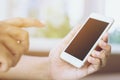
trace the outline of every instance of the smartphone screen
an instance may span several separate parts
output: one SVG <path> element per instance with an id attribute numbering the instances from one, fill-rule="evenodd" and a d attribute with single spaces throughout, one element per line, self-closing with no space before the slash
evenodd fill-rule
<path id="1" fill-rule="evenodd" d="M 65 50 L 66 53 L 70 54 L 75 57 L 81 60 L 83 60 L 87 54 L 88 54 L 90 50 L 94 45 L 104 30 L 105 30 L 109 23 L 101 21 L 95 19 L 89 18 L 85 25 L 83 27 L 78 33 L 69 45 Z"/>

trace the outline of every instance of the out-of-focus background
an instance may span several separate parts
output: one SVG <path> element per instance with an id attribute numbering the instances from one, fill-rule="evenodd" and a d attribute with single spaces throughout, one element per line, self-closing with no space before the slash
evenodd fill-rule
<path id="1" fill-rule="evenodd" d="M 115 21 L 113 25 L 109 31 L 109 43 L 110 43 L 112 47 L 112 51 L 110 59 L 108 61 L 107 66 L 95 74 L 93 74 L 83 79 L 84 80 L 114 80 L 120 80 L 120 61 L 119 63 L 120 57 L 120 8 L 120 0 L 0 0 L 0 20 L 9 19 L 9 18 L 18 17 L 25 17 L 34 18 L 38 19 L 45 24 L 45 27 L 40 29 L 36 28 L 31 28 L 25 29 L 29 31 L 30 37 L 30 54 L 32 54 L 32 56 L 34 52 L 34 56 L 47 56 L 50 50 L 51 49 L 58 43 L 62 40 L 61 39 L 65 37 L 74 26 L 80 25 L 91 12 L 97 12 L 107 16 L 110 17 L 114 18 Z M 38 55 L 41 53 L 42 53 L 42 55 Z"/>

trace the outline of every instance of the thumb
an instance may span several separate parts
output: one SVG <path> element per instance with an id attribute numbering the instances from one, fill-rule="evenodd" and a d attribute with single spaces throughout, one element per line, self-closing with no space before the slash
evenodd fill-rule
<path id="1" fill-rule="evenodd" d="M 12 19 L 8 19 L 0 22 L 2 22 L 8 24 L 12 25 L 10 26 L 15 26 L 21 28 L 22 28 L 25 27 L 23 28 L 28 27 L 33 27 L 31 26 L 38 27 L 43 27 L 44 26 L 40 21 L 36 19 L 26 18 L 14 18 Z"/>

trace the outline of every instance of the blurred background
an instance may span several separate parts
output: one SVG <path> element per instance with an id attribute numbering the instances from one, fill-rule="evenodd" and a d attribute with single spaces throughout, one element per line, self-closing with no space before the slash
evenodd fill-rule
<path id="1" fill-rule="evenodd" d="M 25 29 L 29 32 L 30 36 L 30 53 L 35 55 L 39 55 L 39 53 L 43 52 L 42 56 L 44 56 L 48 55 L 49 51 L 58 43 L 62 40 L 61 39 L 65 37 L 74 26 L 80 25 L 91 12 L 97 12 L 107 16 L 110 17 L 114 18 L 115 21 L 112 27 L 110 28 L 109 33 L 109 43 L 111 44 L 112 48 L 112 54 L 108 62 L 108 65 L 104 68 L 98 72 L 98 74 L 101 73 L 95 78 L 93 74 L 92 77 L 94 77 L 95 80 L 104 80 L 102 79 L 109 80 L 114 80 L 112 79 L 119 80 L 120 78 L 120 62 L 119 64 L 120 56 L 120 9 L 119 11 L 120 4 L 120 0 L 0 0 L 0 20 L 2 20 L 15 17 L 25 17 L 34 18 L 38 19 L 45 24 L 45 27 L 40 29 L 36 28 L 31 28 Z M 85 80 L 93 80 L 90 75 L 90 77 L 85 78 Z M 107 73 L 106 75 L 100 74 L 102 73 Z M 42 44 L 42 48 L 41 46 Z"/>

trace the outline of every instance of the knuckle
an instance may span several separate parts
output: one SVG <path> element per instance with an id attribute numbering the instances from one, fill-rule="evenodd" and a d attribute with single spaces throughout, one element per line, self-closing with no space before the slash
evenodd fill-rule
<path id="1" fill-rule="evenodd" d="M 111 51 L 111 45 L 108 44 L 106 48 L 106 51 L 109 52 Z"/>
<path id="2" fill-rule="evenodd" d="M 105 51 L 102 51 L 100 55 L 101 60 L 103 58 L 105 58 Z"/>
<path id="3" fill-rule="evenodd" d="M 98 64 L 100 64 L 100 60 L 98 59 L 96 59 L 96 64 L 100 65 Z"/>

